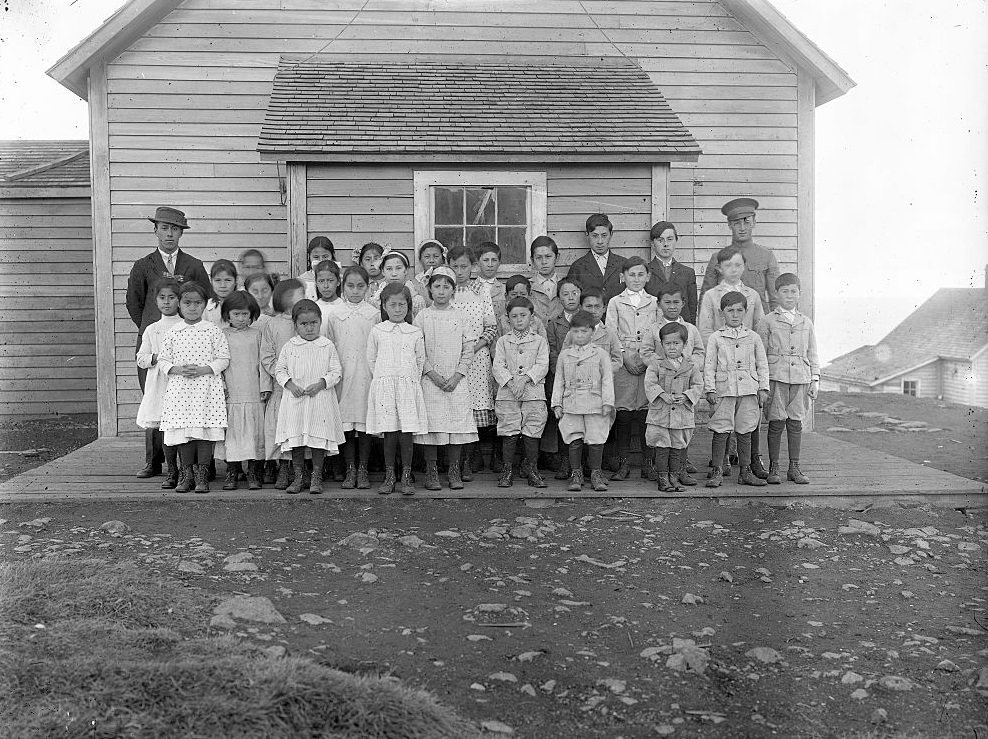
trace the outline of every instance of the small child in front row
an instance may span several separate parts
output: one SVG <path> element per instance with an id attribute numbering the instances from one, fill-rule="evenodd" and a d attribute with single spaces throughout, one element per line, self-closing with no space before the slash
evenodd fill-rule
<path id="1" fill-rule="evenodd" d="M 202 319 L 209 295 L 206 287 L 193 281 L 184 283 L 180 289 L 179 310 L 184 320 L 164 336 L 158 360 L 159 371 L 170 377 L 162 406 L 160 427 L 164 434 L 163 440 L 166 445 L 179 447 L 178 452 L 182 465 L 182 472 L 174 492 L 187 493 L 195 486 L 195 493 L 208 493 L 208 468 L 213 459 L 214 443 L 223 440 L 227 423 L 226 401 L 222 374 L 229 364 L 230 356 L 227 339 L 219 326 Z"/>
<path id="2" fill-rule="evenodd" d="M 702 397 L 703 381 L 701 370 L 683 352 L 689 337 L 687 327 L 677 322 L 668 322 L 658 330 L 662 357 L 649 363 L 644 382 L 650 405 L 646 421 L 645 442 L 654 452 L 658 491 L 663 492 L 683 492 L 685 489 L 679 480 L 681 461 L 691 440 L 695 426 L 694 410 L 696 402 Z"/>
<path id="3" fill-rule="evenodd" d="M 507 313 L 511 326 L 511 331 L 496 341 L 492 370 L 497 389 L 495 400 L 495 411 L 497 418 L 497 433 L 502 442 L 503 469 L 497 487 L 511 487 L 513 483 L 513 462 L 519 436 L 523 437 L 525 457 L 527 461 L 527 480 L 530 487 L 545 488 L 547 484 L 538 472 L 538 457 L 539 445 L 547 420 L 544 384 L 549 365 L 549 353 L 548 340 L 533 329 L 534 305 L 527 297 L 516 297 L 507 302 Z"/>
<path id="4" fill-rule="evenodd" d="M 368 363 L 373 375 L 369 394 L 366 427 L 369 434 L 384 435 L 385 478 L 378 490 L 381 495 L 394 492 L 397 484 L 395 460 L 399 446 L 403 473 L 397 490 L 403 495 L 414 495 L 415 489 L 412 478 L 413 434 L 428 433 L 428 419 L 421 384 L 426 359 L 423 330 L 412 324 L 412 297 L 408 288 L 400 283 L 387 283 L 381 293 L 381 321 L 371 329 L 366 351 Z"/>
<path id="5" fill-rule="evenodd" d="M 569 320 L 572 345 L 560 350 L 554 381 L 551 404 L 563 442 L 568 445 L 569 461 L 571 469 L 569 491 L 576 492 L 583 488 L 582 447 L 587 444 L 592 487 L 594 491 L 605 491 L 609 488 L 602 472 L 603 447 L 614 419 L 614 385 L 610 359 L 604 350 L 591 344 L 594 320 L 587 311 L 579 310 Z"/>
<path id="6" fill-rule="evenodd" d="M 707 343 L 703 375 L 706 399 L 714 410 L 707 426 L 714 434 L 712 444 L 712 467 L 706 487 L 720 487 L 723 477 L 722 461 L 725 457 L 728 438 L 731 432 L 736 433 L 740 468 L 739 484 L 763 486 L 767 483 L 754 474 L 751 468 L 751 434 L 758 426 L 760 410 L 769 397 L 769 369 L 764 346 L 758 334 L 743 325 L 748 305 L 746 297 L 739 292 L 731 291 L 722 297 L 720 303 L 724 326 L 714 331 Z"/>
<path id="7" fill-rule="evenodd" d="M 794 273 L 784 273 L 777 278 L 775 283 L 778 306 L 765 317 L 756 329 L 764 343 L 768 360 L 770 383 L 770 395 L 767 407 L 768 428 L 769 468 L 767 484 L 781 484 L 779 461 L 783 426 L 787 433 L 789 465 L 786 479 L 799 484 L 808 484 L 809 481 L 799 468 L 802 424 L 809 414 L 809 399 L 815 399 L 818 393 L 820 368 L 813 322 L 797 310 L 800 293 L 800 281 Z"/>
<path id="8" fill-rule="evenodd" d="M 139 426 L 145 429 L 146 466 L 137 477 L 146 478 L 157 472 L 156 465 L 160 465 L 161 455 L 165 460 L 166 477 L 161 485 L 161 489 L 174 489 L 178 482 L 177 448 L 163 445 L 163 433 L 159 428 L 163 400 L 169 377 L 160 371 L 158 360 L 163 337 L 174 327 L 182 322 L 182 317 L 178 314 L 180 285 L 176 280 L 165 277 L 154 286 L 154 296 L 161 318 L 145 329 L 137 356 L 138 367 L 148 370 L 143 394 L 136 421 Z"/>
<path id="9" fill-rule="evenodd" d="M 292 320 L 297 333 L 281 349 L 275 372 L 277 384 L 285 389 L 279 409 L 275 441 L 283 453 L 290 452 L 292 456 L 294 479 L 285 491 L 290 494 L 300 493 L 304 485 L 306 453 L 311 454 L 312 466 L 309 494 L 321 494 L 324 456 L 337 454 L 339 446 L 345 440 L 335 388 L 342 376 L 342 368 L 334 344 L 321 334 L 322 316 L 314 301 L 302 299 L 292 307 Z"/>
<path id="10" fill-rule="evenodd" d="M 262 487 L 264 456 L 264 404 L 271 392 L 261 390 L 261 377 L 265 374 L 260 362 L 261 332 L 254 324 L 260 314 L 260 309 L 253 297 L 244 291 L 236 291 L 223 301 L 222 318 L 228 325 L 223 331 L 227 339 L 230 352 L 230 363 L 223 375 L 226 387 L 228 426 L 222 449 L 227 466 L 224 490 L 236 490 L 242 463 L 247 465 L 246 477 L 249 489 L 256 490 Z"/>

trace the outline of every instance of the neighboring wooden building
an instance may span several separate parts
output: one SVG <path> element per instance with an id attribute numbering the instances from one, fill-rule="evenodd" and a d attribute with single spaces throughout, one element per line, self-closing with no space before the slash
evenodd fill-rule
<path id="1" fill-rule="evenodd" d="M 958 404 L 988 407 L 988 289 L 942 288 L 875 345 L 861 347 L 838 358 L 821 370 L 821 389 L 842 392 L 901 393 L 918 397 L 938 398 Z"/>
<path id="2" fill-rule="evenodd" d="M 0 146 L 0 418 L 33 418 L 72 413 L 96 412 L 96 346 L 94 324 L 93 252 L 88 141 L 1 141 Z"/>
<path id="3" fill-rule="evenodd" d="M 279 271 L 300 271 L 307 239 L 317 233 L 331 236 L 346 263 L 349 249 L 372 240 L 411 252 L 426 235 L 470 240 L 492 235 L 506 244 L 511 270 L 523 269 L 524 246 L 543 231 L 557 239 L 563 266 L 587 249 L 582 227 L 588 213 L 608 212 L 618 228 L 612 245 L 620 252 L 645 254 L 650 223 L 667 217 L 681 227 L 680 259 L 701 272 L 712 252 L 731 238 L 719 208 L 728 198 L 750 194 L 762 202 L 756 239 L 774 250 L 783 268 L 801 273 L 806 309 L 812 311 L 814 107 L 840 96 L 854 84 L 846 74 L 764 0 L 584 0 L 443 0 L 133 0 L 49 70 L 50 75 L 89 102 L 94 163 L 97 306 L 100 322 L 100 433 L 107 436 L 132 429 L 139 397 L 133 366 L 134 329 L 123 308 L 123 293 L 130 264 L 155 246 L 146 219 L 157 205 L 179 206 L 193 221 L 181 245 L 207 261 L 251 247 L 263 249 Z"/>

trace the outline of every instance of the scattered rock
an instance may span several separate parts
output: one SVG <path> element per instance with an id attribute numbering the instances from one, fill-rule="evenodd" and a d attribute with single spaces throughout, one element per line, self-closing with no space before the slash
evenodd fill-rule
<path id="1" fill-rule="evenodd" d="M 911 549 L 908 547 L 901 545 L 890 545 L 888 548 L 891 553 L 895 555 L 904 555 L 908 553 Z"/>
<path id="2" fill-rule="evenodd" d="M 729 583 L 733 583 L 733 576 L 729 572 L 725 571 L 721 571 L 719 574 L 719 579 L 725 581 Z"/>
<path id="3" fill-rule="evenodd" d="M 620 694 L 626 691 L 626 681 L 612 678 L 605 678 L 597 681 L 597 685 L 607 688 L 611 692 L 615 694 Z"/>
<path id="4" fill-rule="evenodd" d="M 850 698 L 857 700 L 862 700 L 868 697 L 869 695 L 868 691 L 862 688 L 854 690 L 851 694 Z"/>
<path id="5" fill-rule="evenodd" d="M 378 576 L 372 573 L 364 571 L 355 576 L 357 579 L 364 583 L 368 583 L 368 584 L 377 582 L 379 580 Z"/>
<path id="6" fill-rule="evenodd" d="M 42 518 L 37 518 L 30 521 L 22 522 L 17 525 L 20 527 L 24 527 L 41 528 L 51 521 L 51 517 L 46 517 Z"/>
<path id="7" fill-rule="evenodd" d="M 880 529 L 876 526 L 868 522 L 856 519 L 849 519 L 847 525 L 839 527 L 838 533 L 845 535 L 865 535 L 876 536 L 880 535 Z"/>
<path id="8" fill-rule="evenodd" d="M 984 636 L 988 635 L 988 631 L 968 627 L 948 625 L 945 628 L 948 632 L 959 635 L 974 636 Z"/>
<path id="9" fill-rule="evenodd" d="M 797 549 L 808 549 L 813 550 L 827 546 L 824 543 L 813 537 L 805 537 L 798 540 L 797 545 Z"/>
<path id="10" fill-rule="evenodd" d="M 703 597 L 695 595 L 691 593 L 687 593 L 682 597 L 681 603 L 689 605 L 694 605 L 703 604 Z"/>
<path id="11" fill-rule="evenodd" d="M 936 669 L 946 672 L 956 672 L 960 670 L 959 666 L 955 664 L 955 663 L 948 659 L 945 659 L 937 664 Z"/>
<path id="12" fill-rule="evenodd" d="M 223 569 L 224 571 L 233 572 L 256 572 L 260 570 L 257 565 L 251 562 L 235 562 L 224 565 Z"/>
<path id="13" fill-rule="evenodd" d="M 492 733 L 501 734 L 509 736 L 514 735 L 514 729 L 505 723 L 495 720 L 482 721 L 480 725 L 486 731 Z"/>
<path id="14" fill-rule="evenodd" d="M 409 548 L 417 549 L 421 547 L 425 544 L 424 540 L 414 535 L 401 536 L 397 541 L 402 545 Z"/>
<path id="15" fill-rule="evenodd" d="M 509 536 L 516 539 L 526 539 L 535 535 L 536 529 L 534 526 L 528 525 L 522 525 L 510 529 Z"/>
<path id="16" fill-rule="evenodd" d="M 853 671 L 849 671 L 843 675 L 841 679 L 841 683 L 846 685 L 859 683 L 864 680 L 863 676 Z"/>
<path id="17" fill-rule="evenodd" d="M 485 641 L 494 641 L 490 636 L 479 634 L 471 634 L 466 637 L 467 640 L 472 642 Z"/>
<path id="18" fill-rule="evenodd" d="M 988 689 L 988 666 L 982 666 L 979 671 L 977 679 L 974 686 L 977 689 Z"/>
<path id="19" fill-rule="evenodd" d="M 265 596 L 245 596 L 239 595 L 230 598 L 217 605 L 214 609 L 215 617 L 212 621 L 216 621 L 216 617 L 225 617 L 232 625 L 233 619 L 271 624 L 282 624 L 287 622 L 275 608 L 272 602 Z M 211 625 L 226 625 L 226 623 L 218 624 L 211 621 Z"/>
<path id="20" fill-rule="evenodd" d="M 111 520 L 100 525 L 99 530 L 112 534 L 122 534 L 130 531 L 130 527 L 122 521 L 116 520 Z"/>
<path id="21" fill-rule="evenodd" d="M 338 542 L 339 546 L 346 546 L 366 552 L 376 549 L 379 545 L 378 537 L 361 532 L 354 532 Z"/>
<path id="22" fill-rule="evenodd" d="M 896 564 L 900 566 L 906 566 L 914 564 L 915 560 L 910 557 L 905 556 L 896 557 L 893 561 Z"/>
<path id="23" fill-rule="evenodd" d="M 524 500 L 527 508 L 541 509 L 550 507 L 554 505 L 555 501 L 551 499 L 539 498 L 529 498 Z"/>
<path id="24" fill-rule="evenodd" d="M 274 645 L 260 650 L 270 657 L 275 658 L 279 658 L 284 657 L 287 652 L 286 647 L 279 645 Z"/>
<path id="25" fill-rule="evenodd" d="M 881 708 L 878 708 L 873 711 L 870 716 L 870 722 L 873 724 L 878 724 L 885 723 L 888 718 L 888 714 L 886 710 Z"/>
<path id="26" fill-rule="evenodd" d="M 747 651 L 745 655 L 766 664 L 772 664 L 781 661 L 781 655 L 775 649 L 768 647 L 756 647 Z"/>
<path id="27" fill-rule="evenodd" d="M 249 552 L 241 552 L 227 556 L 223 561 L 229 564 L 235 564 L 249 561 L 253 559 L 254 555 Z"/>
<path id="28" fill-rule="evenodd" d="M 548 693 L 552 693 L 557 683 L 557 680 L 548 680 L 539 687 L 544 692 Z"/>
<path id="29" fill-rule="evenodd" d="M 497 681 L 514 683 L 518 682 L 518 678 L 514 674 L 509 672 L 500 671 L 488 675 L 488 679 Z"/>
<path id="30" fill-rule="evenodd" d="M 675 727 L 671 725 L 667 724 L 662 724 L 654 727 L 654 733 L 658 736 L 663 737 L 670 736 L 675 733 Z"/>
<path id="31" fill-rule="evenodd" d="M 509 607 L 504 603 L 484 603 L 476 605 L 475 610 L 482 613 L 500 613 L 505 611 Z"/>
<path id="32" fill-rule="evenodd" d="M 531 662 L 537 657 L 538 657 L 545 653 L 542 651 L 526 651 L 516 656 L 515 659 L 520 662 Z"/>
<path id="33" fill-rule="evenodd" d="M 445 538 L 460 538 L 461 534 L 457 532 L 449 530 L 443 530 L 435 533 L 434 535 L 438 537 Z"/>
<path id="34" fill-rule="evenodd" d="M 899 692 L 911 691 L 915 685 L 912 681 L 904 677 L 896 675 L 888 675 L 883 677 L 879 680 L 879 684 L 887 689 Z"/>
<path id="35" fill-rule="evenodd" d="M 188 561 L 180 561 L 177 566 L 178 571 L 193 574 L 204 574 L 205 572 L 204 568 L 199 563 Z"/>
<path id="36" fill-rule="evenodd" d="M 829 427 L 826 431 L 829 433 L 842 433 L 851 432 L 854 430 L 846 427 L 838 426 Z"/>
<path id="37" fill-rule="evenodd" d="M 706 649 L 696 646 L 694 640 L 673 638 L 673 652 L 666 662 L 666 667 L 675 671 L 688 672 L 703 674 L 709 664 L 710 656 Z"/>
<path id="38" fill-rule="evenodd" d="M 311 625 L 316 626 L 327 623 L 332 623 L 332 621 L 316 614 L 310 613 L 302 613 L 299 617 L 302 621 Z"/>
<path id="39" fill-rule="evenodd" d="M 527 695 L 531 697 L 536 697 L 536 691 L 534 687 L 530 684 L 524 684 L 519 690 Z"/>
<path id="40" fill-rule="evenodd" d="M 972 542 L 960 542 L 956 545 L 959 551 L 980 551 L 981 549 L 980 544 Z"/>

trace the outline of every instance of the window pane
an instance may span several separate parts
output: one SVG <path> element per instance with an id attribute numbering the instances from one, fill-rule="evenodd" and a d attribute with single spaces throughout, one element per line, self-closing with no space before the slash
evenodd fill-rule
<path id="1" fill-rule="evenodd" d="M 495 221 L 495 188 L 466 188 L 466 225 L 493 225 Z"/>
<path id="2" fill-rule="evenodd" d="M 436 227 L 434 230 L 434 238 L 438 240 L 449 249 L 454 247 L 463 245 L 463 231 L 462 227 Z"/>
<path id="3" fill-rule="evenodd" d="M 487 226 L 469 226 L 466 228 L 467 236 L 467 245 L 473 248 L 486 241 L 495 241 L 495 228 Z"/>
<path id="4" fill-rule="evenodd" d="M 528 187 L 504 186 L 497 188 L 498 225 L 527 225 L 527 213 Z"/>
<path id="5" fill-rule="evenodd" d="M 452 187 L 434 187 L 435 209 L 435 224 L 463 224 L 463 189 Z"/>
<path id="6" fill-rule="evenodd" d="M 524 264 L 527 260 L 527 247 L 526 243 L 527 227 L 498 227 L 498 244 L 502 251 L 502 263 L 509 264 Z"/>

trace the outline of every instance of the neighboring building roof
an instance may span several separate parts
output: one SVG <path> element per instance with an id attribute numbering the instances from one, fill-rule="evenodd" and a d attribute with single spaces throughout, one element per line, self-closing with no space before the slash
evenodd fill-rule
<path id="1" fill-rule="evenodd" d="M 88 74 L 91 67 L 101 62 L 111 61 L 151 27 L 180 5 L 181 0 L 130 0 L 101 26 L 61 58 L 47 73 L 58 82 L 74 92 L 82 99 L 88 99 Z M 813 76 L 816 84 L 816 104 L 820 105 L 844 94 L 856 84 L 847 74 L 766 0 L 720 0 L 729 11 L 779 53 L 786 55 Z M 231 18 L 238 11 L 230 10 Z"/>
<path id="2" fill-rule="evenodd" d="M 359 57 L 334 55 L 328 58 L 281 59 L 258 141 L 258 150 L 268 158 L 337 161 L 431 159 L 446 161 L 595 161 L 696 161 L 701 149 L 645 72 L 636 64 L 623 58 L 603 59 L 572 58 L 538 62 L 524 57 L 497 57 L 480 60 L 416 55 Z"/>
<path id="3" fill-rule="evenodd" d="M 876 345 L 860 347 L 838 358 L 822 369 L 821 375 L 836 380 L 846 380 L 874 386 L 941 358 L 969 360 L 988 346 L 988 288 L 942 288 L 918 308 Z"/>
<path id="4" fill-rule="evenodd" d="M 90 187 L 89 145 L 87 141 L 52 141 L 19 140 L 15 141 L 0 141 L 0 191 L 46 188 Z"/>

